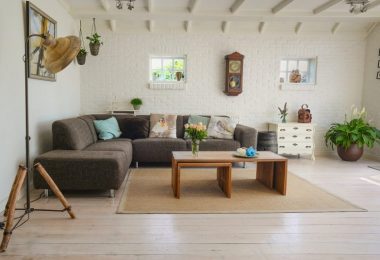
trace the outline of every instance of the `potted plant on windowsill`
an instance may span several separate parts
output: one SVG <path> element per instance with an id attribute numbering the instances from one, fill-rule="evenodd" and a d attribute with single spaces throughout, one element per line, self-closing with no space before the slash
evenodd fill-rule
<path id="1" fill-rule="evenodd" d="M 95 32 L 95 33 L 90 36 L 87 36 L 86 39 L 87 39 L 91 42 L 89 44 L 91 55 L 96 56 L 98 55 L 100 46 L 101 45 L 104 43 L 100 41 L 101 36 Z"/>
<path id="2" fill-rule="evenodd" d="M 86 61 L 86 57 L 87 53 L 86 49 L 83 48 L 82 47 L 77 55 L 77 61 L 79 65 L 84 65 Z"/>
<path id="3" fill-rule="evenodd" d="M 138 98 L 133 98 L 130 102 L 132 105 L 134 109 L 135 110 L 139 110 L 142 104 L 143 104 L 142 99 Z"/>
<path id="4" fill-rule="evenodd" d="M 341 159 L 345 161 L 356 161 L 362 157 L 363 151 L 363 147 L 366 146 L 372 148 L 375 142 L 380 142 L 380 131 L 375 127 L 370 125 L 366 118 L 366 112 L 364 108 L 359 112 L 358 112 L 357 108 L 354 108 L 352 114 L 351 119 L 347 121 L 347 115 L 343 123 L 333 123 L 325 135 L 325 140 L 327 147 L 329 144 L 333 150 L 336 145 L 338 154 Z"/>

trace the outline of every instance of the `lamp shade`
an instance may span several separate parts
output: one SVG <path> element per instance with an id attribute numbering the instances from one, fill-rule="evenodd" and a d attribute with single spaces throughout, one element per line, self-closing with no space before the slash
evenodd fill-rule
<path id="1" fill-rule="evenodd" d="M 52 73 L 56 73 L 62 70 L 70 64 L 74 60 L 78 53 L 80 49 L 80 39 L 76 36 L 69 36 L 55 39 L 50 35 L 48 35 L 42 44 L 45 48 L 44 55 L 44 65 L 47 70 Z"/>

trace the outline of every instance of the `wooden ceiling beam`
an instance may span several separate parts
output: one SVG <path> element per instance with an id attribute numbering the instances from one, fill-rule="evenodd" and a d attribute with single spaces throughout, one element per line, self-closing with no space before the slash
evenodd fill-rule
<path id="1" fill-rule="evenodd" d="M 245 1 L 246 0 L 235 0 L 235 1 L 230 8 L 230 12 L 233 14 L 235 14 L 240 8 Z"/>
<path id="2" fill-rule="evenodd" d="M 228 33 L 230 28 L 230 24 L 232 24 L 228 21 L 223 21 L 222 24 L 222 32 L 224 33 Z"/>
<path id="3" fill-rule="evenodd" d="M 190 0 L 188 8 L 188 10 L 190 13 L 194 13 L 198 7 L 199 5 L 200 0 Z"/>
<path id="4" fill-rule="evenodd" d="M 70 13 L 71 11 L 71 5 L 69 4 L 67 0 L 59 0 L 59 3 L 63 6 L 66 11 Z"/>
<path id="5" fill-rule="evenodd" d="M 341 0 L 330 0 L 319 6 L 313 10 L 313 14 L 318 14 L 322 12 L 339 3 L 343 1 Z"/>
<path id="6" fill-rule="evenodd" d="M 372 23 L 367 30 L 366 34 L 366 38 L 370 35 L 375 28 L 380 24 L 376 22 L 374 23 Z"/>
<path id="7" fill-rule="evenodd" d="M 303 22 L 298 22 L 295 27 L 294 32 L 295 30 L 295 34 L 298 34 L 299 33 L 301 29 L 303 24 L 301 23 Z"/>
<path id="8" fill-rule="evenodd" d="M 377 0 L 373 1 L 366 5 L 367 10 L 369 10 L 373 8 L 378 6 L 379 4 L 380 6 L 380 0 Z"/>
<path id="9" fill-rule="evenodd" d="M 331 33 L 334 34 L 337 32 L 341 25 L 341 23 L 337 22 L 333 25 L 333 26 L 331 30 Z"/>
<path id="10" fill-rule="evenodd" d="M 110 2 L 109 4 L 108 0 L 99 0 L 101 5 L 104 10 L 108 12 L 110 9 Z"/>
<path id="11" fill-rule="evenodd" d="M 266 23 L 264 22 L 260 22 L 258 28 L 259 33 L 262 34 L 264 32 L 266 25 Z"/>
<path id="12" fill-rule="evenodd" d="M 153 32 L 154 31 L 155 23 L 153 20 L 148 20 L 147 23 L 147 28 L 149 32 Z"/>
<path id="13" fill-rule="evenodd" d="M 279 12 L 295 0 L 283 0 L 271 9 L 273 14 L 275 14 Z"/>
<path id="14" fill-rule="evenodd" d="M 184 28 L 186 32 L 190 32 L 190 31 L 192 27 L 192 22 L 190 21 L 185 21 L 184 24 Z"/>
<path id="15" fill-rule="evenodd" d="M 109 25 L 112 32 L 115 32 L 116 30 L 116 25 L 117 27 L 116 23 L 117 24 L 115 19 L 111 19 L 113 20 L 109 20 Z"/>
<path id="16" fill-rule="evenodd" d="M 149 13 L 152 13 L 153 11 L 153 7 L 154 5 L 153 0 L 145 0 L 147 1 L 146 8 Z"/>

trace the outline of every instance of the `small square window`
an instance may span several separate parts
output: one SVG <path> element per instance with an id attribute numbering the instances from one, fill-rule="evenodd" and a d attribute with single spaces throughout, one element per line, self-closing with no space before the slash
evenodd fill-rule
<path id="1" fill-rule="evenodd" d="M 186 78 L 186 56 L 179 57 L 177 56 L 163 56 L 161 57 L 155 56 L 150 58 L 150 81 L 156 83 L 185 82 Z"/>

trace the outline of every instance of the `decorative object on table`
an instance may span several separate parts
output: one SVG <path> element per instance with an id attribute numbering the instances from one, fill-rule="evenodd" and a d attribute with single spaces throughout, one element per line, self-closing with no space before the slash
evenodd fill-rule
<path id="1" fill-rule="evenodd" d="M 175 73 L 177 81 L 181 81 L 184 77 L 183 73 L 180 71 L 178 71 Z"/>
<path id="2" fill-rule="evenodd" d="M 210 118 L 205 116 L 194 115 L 190 115 L 187 122 L 189 124 L 197 124 L 201 122 L 202 122 L 203 125 L 207 127 L 206 128 L 208 127 L 210 120 Z M 184 137 L 185 139 L 189 139 L 190 137 L 185 131 Z"/>
<path id="3" fill-rule="evenodd" d="M 331 146 L 332 150 L 336 145 L 338 154 L 341 159 L 345 161 L 356 161 L 361 158 L 363 151 L 363 147 L 366 146 L 369 148 L 373 147 L 375 142 L 380 142 L 380 131 L 375 127 L 370 125 L 366 118 L 367 115 L 364 107 L 359 113 L 358 108 L 353 107 L 350 119 L 347 119 L 347 114 L 343 123 L 333 123 L 325 135 L 326 146 Z"/>
<path id="4" fill-rule="evenodd" d="M 116 8 L 120 10 L 124 9 L 123 8 L 123 6 L 122 2 L 126 2 L 127 9 L 130 11 L 132 11 L 134 8 L 134 4 L 135 0 L 115 0 L 116 2 Z"/>
<path id="5" fill-rule="evenodd" d="M 135 110 L 139 110 L 142 104 L 143 104 L 142 99 L 138 98 L 133 98 L 130 102 L 134 109 Z"/>
<path id="6" fill-rule="evenodd" d="M 44 65 L 43 57 L 45 49 L 43 45 L 44 39 L 36 37 L 29 40 L 29 45 L 26 54 L 29 58 L 29 63 L 28 76 L 31 78 L 44 80 L 55 81 L 56 79 L 55 73 L 50 72 Z M 46 34 L 52 35 L 55 39 L 57 28 L 57 22 L 41 10 L 31 3 L 28 0 L 26 6 L 27 35 L 48 35 Z"/>
<path id="7" fill-rule="evenodd" d="M 303 104 L 299 110 L 298 111 L 298 123 L 311 123 L 312 117 L 312 115 L 310 109 L 309 109 L 307 104 Z"/>
<path id="8" fill-rule="evenodd" d="M 79 53 L 77 55 L 77 61 L 79 65 L 84 65 L 86 61 L 87 50 L 86 50 L 83 38 L 82 30 L 81 19 L 80 21 L 80 25 L 79 36 L 81 43 L 81 47 Z"/>
<path id="9" fill-rule="evenodd" d="M 235 130 L 237 123 L 238 123 L 236 119 L 228 117 L 218 116 L 211 116 L 209 124 L 207 130 L 208 136 L 216 138 L 225 139 L 233 139 Z"/>
<path id="10" fill-rule="evenodd" d="M 176 130 L 177 115 L 159 114 L 151 114 L 150 117 L 150 130 L 149 137 L 152 138 L 177 138 L 177 128 Z"/>
<path id="11" fill-rule="evenodd" d="M 310 156 L 310 159 L 314 160 L 314 147 L 315 149 L 314 140 L 314 136 L 315 128 L 314 124 L 308 123 L 269 123 L 269 131 L 275 131 L 277 134 L 277 140 L 278 154 L 285 155 L 295 155 L 299 157 L 302 155 L 305 156 Z"/>
<path id="12" fill-rule="evenodd" d="M 98 55 L 100 47 L 100 45 L 103 45 L 103 42 L 100 40 L 101 36 L 97 33 L 96 29 L 96 25 L 95 18 L 93 18 L 93 22 L 91 36 L 87 36 L 86 39 L 87 39 L 91 42 L 89 43 L 90 51 L 91 55 L 96 56 Z"/>
<path id="13" fill-rule="evenodd" d="M 196 124 L 186 124 L 184 125 L 185 129 L 185 133 L 188 135 L 191 140 L 191 144 L 192 152 L 193 156 L 198 156 L 200 142 L 204 140 L 207 136 L 207 130 L 206 132 L 207 126 L 205 125 L 201 122 L 200 122 Z"/>
<path id="14" fill-rule="evenodd" d="M 301 75 L 298 69 L 294 70 L 293 70 L 290 75 L 289 78 L 289 82 L 292 83 L 300 83 L 301 81 Z"/>
<path id="15" fill-rule="evenodd" d="M 245 147 L 238 148 L 234 154 L 236 156 L 241 157 L 252 158 L 256 156 L 257 155 L 257 151 L 251 146 L 247 148 Z"/>
<path id="16" fill-rule="evenodd" d="M 257 150 L 260 151 L 273 151 L 271 152 L 277 153 L 278 151 L 277 136 L 276 131 L 261 131 L 257 133 L 259 134 L 258 135 Z"/>
<path id="17" fill-rule="evenodd" d="M 4 215 L 7 219 L 5 226 L 3 238 L 0 247 L 0 252 L 4 252 L 7 248 L 12 232 L 30 219 L 30 214 L 35 211 L 51 211 L 62 212 L 67 211 L 71 218 L 76 218 L 69 204 L 55 183 L 40 163 L 37 163 L 34 167 L 57 197 L 63 205 L 64 208 L 61 210 L 32 208 L 31 206 L 29 174 L 31 170 L 30 163 L 30 154 L 29 117 L 29 89 L 28 80 L 30 65 L 30 57 L 37 52 L 29 52 L 30 47 L 29 42 L 32 37 L 38 37 L 42 39 L 38 49 L 38 61 L 44 61 L 44 68 L 49 76 L 62 70 L 74 60 L 80 49 L 80 41 L 78 37 L 74 36 L 69 36 L 62 38 L 54 39 L 49 33 L 49 28 L 55 28 L 55 22 L 53 26 L 51 21 L 47 19 L 43 12 L 27 1 L 26 4 L 26 12 L 28 33 L 26 36 L 24 49 L 25 53 L 24 60 L 25 69 L 24 73 L 25 91 L 25 130 L 26 134 L 25 137 L 26 159 L 25 166 L 20 165 L 16 176 L 5 208 Z M 26 184 L 26 202 L 21 209 L 16 209 L 16 202 L 18 195 L 25 180 Z M 36 33 L 28 34 L 32 32 L 29 27 L 31 22 L 42 25 L 43 29 Z M 14 226 L 15 214 L 15 210 L 20 210 L 24 211 L 22 215 L 17 217 L 17 221 Z"/>
<path id="18" fill-rule="evenodd" d="M 280 119 L 282 119 L 282 123 L 286 123 L 286 117 L 288 114 L 287 102 L 286 101 L 282 110 L 279 106 L 278 109 L 280 113 L 279 116 L 280 114 Z"/>
<path id="19" fill-rule="evenodd" d="M 225 88 L 224 93 L 229 96 L 236 96 L 242 93 L 243 83 L 242 84 L 243 74 L 243 65 L 244 55 L 241 54 L 237 52 L 225 56 L 226 64 L 226 69 Z"/>

